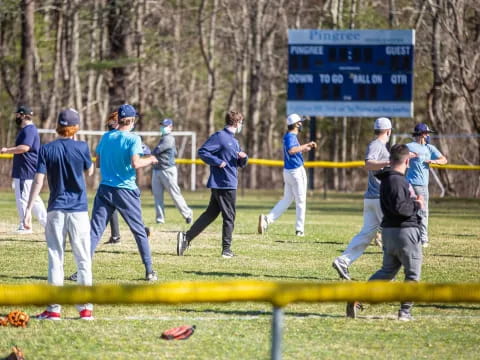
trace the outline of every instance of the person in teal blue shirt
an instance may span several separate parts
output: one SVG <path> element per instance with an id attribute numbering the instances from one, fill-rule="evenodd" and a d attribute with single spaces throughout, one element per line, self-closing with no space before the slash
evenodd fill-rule
<path id="1" fill-rule="evenodd" d="M 139 136 L 130 132 L 135 124 L 137 114 L 132 105 L 124 104 L 118 110 L 118 128 L 105 133 L 102 137 L 96 149 L 97 159 L 97 165 L 100 169 L 102 179 L 94 201 L 91 222 L 91 254 L 93 255 L 112 213 L 116 210 L 121 214 L 134 235 L 146 272 L 146 281 L 157 281 L 157 275 L 152 266 L 151 253 L 147 235 L 142 217 L 140 198 L 140 192 L 136 183 L 136 169 L 148 166 L 158 162 L 154 156 L 143 156 L 142 142 Z"/>
<path id="2" fill-rule="evenodd" d="M 412 186 L 416 194 L 424 196 L 425 207 L 418 211 L 422 218 L 420 229 L 421 239 L 423 247 L 427 247 L 429 243 L 428 234 L 428 222 L 429 212 L 428 208 L 429 192 L 428 188 L 429 182 L 429 176 L 430 164 L 434 164 L 443 165 L 448 163 L 447 158 L 433 145 L 429 144 L 430 134 L 434 132 L 425 123 L 420 123 L 416 125 L 412 134 L 415 141 L 407 144 L 409 151 L 415 155 L 411 158 L 409 168 L 406 175 L 407 179 Z"/>

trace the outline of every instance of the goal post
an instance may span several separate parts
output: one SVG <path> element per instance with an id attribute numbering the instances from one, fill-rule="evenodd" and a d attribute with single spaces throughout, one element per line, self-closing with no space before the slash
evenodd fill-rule
<path id="1" fill-rule="evenodd" d="M 196 133 L 191 131 L 173 131 L 171 134 L 176 137 L 183 138 L 177 145 L 178 157 L 182 159 L 187 152 L 188 146 L 188 140 L 190 137 L 190 157 L 191 161 L 190 168 L 190 190 L 195 192 L 196 188 L 196 146 L 197 148 L 196 139 Z M 81 130 L 76 133 L 79 137 L 93 136 L 101 136 L 107 131 L 95 130 Z M 142 137 L 151 137 L 158 138 L 162 135 L 160 131 L 135 131 L 134 133 Z M 51 134 L 56 135 L 56 131 L 53 129 L 38 129 L 39 134 Z"/>

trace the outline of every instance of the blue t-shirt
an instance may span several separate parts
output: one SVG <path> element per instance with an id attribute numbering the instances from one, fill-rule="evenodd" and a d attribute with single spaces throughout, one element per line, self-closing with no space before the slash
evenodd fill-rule
<path id="1" fill-rule="evenodd" d="M 210 175 L 207 184 L 207 188 L 220 189 L 237 189 L 238 183 L 238 167 L 246 167 L 249 158 L 239 158 L 238 153 L 242 151 L 238 142 L 233 133 L 227 128 L 224 129 L 213 134 L 207 140 L 198 150 L 198 154 L 201 159 L 210 166 Z M 223 162 L 227 163 L 225 167 L 221 168 L 219 166 Z"/>
<path id="2" fill-rule="evenodd" d="M 283 140 L 284 164 L 284 169 L 295 169 L 300 167 L 304 165 L 303 153 L 299 152 L 292 155 L 287 152 L 294 147 L 301 146 L 295 133 L 288 132 L 284 135 Z"/>
<path id="3" fill-rule="evenodd" d="M 30 147 L 29 151 L 22 154 L 14 154 L 13 159 L 12 178 L 25 179 L 33 179 L 37 168 L 38 153 L 40 148 L 40 140 L 36 126 L 33 124 L 29 124 L 20 130 L 16 138 L 15 146 L 25 145 Z"/>
<path id="4" fill-rule="evenodd" d="M 37 172 L 47 175 L 48 182 L 50 193 L 47 211 L 57 210 L 61 210 L 69 212 L 75 212 L 88 211 L 87 195 L 84 175 L 84 171 L 89 169 L 92 164 L 90 153 L 87 143 L 82 141 L 76 141 L 72 139 L 58 139 L 50 143 L 43 145 L 40 150 L 37 168 Z"/>
<path id="5" fill-rule="evenodd" d="M 443 156 L 438 149 L 434 146 L 430 144 L 420 144 L 416 142 L 412 142 L 407 144 L 407 146 L 411 152 L 417 153 L 417 157 L 410 159 L 409 167 L 406 175 L 408 180 L 410 184 L 417 186 L 428 186 L 429 182 L 429 172 L 430 166 L 424 161 L 431 160 L 435 160 L 440 158 Z"/>
<path id="6" fill-rule="evenodd" d="M 388 161 L 390 155 L 384 143 L 377 139 L 376 139 L 369 143 L 367 147 L 365 160 Z M 375 175 L 379 173 L 382 170 L 368 170 L 368 184 L 367 189 L 364 195 L 365 199 L 380 199 L 380 181 Z"/>
<path id="7" fill-rule="evenodd" d="M 132 190 L 137 190 L 136 177 L 136 172 L 131 163 L 131 158 L 135 155 L 141 156 L 144 152 L 142 148 L 142 142 L 138 135 L 126 131 L 112 130 L 103 135 L 95 151 L 100 157 L 101 184 L 114 187 Z"/>

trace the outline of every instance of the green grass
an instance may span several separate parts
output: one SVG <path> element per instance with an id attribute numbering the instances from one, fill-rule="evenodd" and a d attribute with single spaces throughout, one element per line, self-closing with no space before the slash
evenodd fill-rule
<path id="1" fill-rule="evenodd" d="M 234 303 L 230 304 L 196 304 L 172 306 L 108 305 L 94 306 L 95 322 L 83 322 L 75 320 L 78 315 L 73 306 L 64 306 L 62 314 L 66 320 L 59 322 L 31 321 L 27 329 L 0 328 L 0 356 L 8 354 L 13 343 L 23 349 L 28 359 L 60 358 L 67 359 L 269 359 L 270 353 L 271 305 L 256 303 Z M 303 239 L 294 236 L 294 211 L 293 207 L 271 226 L 266 236 L 256 235 L 258 213 L 267 213 L 282 194 L 278 192 L 259 192 L 247 191 L 244 197 L 239 192 L 233 249 L 238 256 L 230 260 L 221 258 L 221 220 L 217 219 L 206 231 L 196 239 L 183 258 L 175 255 L 176 231 L 188 228 L 167 195 L 167 223 L 163 225 L 154 224 L 153 198 L 148 190 L 142 194 L 145 223 L 153 228 L 151 242 L 155 268 L 161 281 L 182 280 L 252 279 L 331 282 L 339 279 L 330 264 L 342 251 L 362 225 L 362 195 L 330 194 L 326 201 L 321 195 L 310 196 L 308 202 L 306 235 Z M 477 359 L 480 340 L 480 304 L 417 304 L 413 311 L 416 321 L 402 324 L 395 320 L 398 304 L 367 305 L 359 320 L 349 320 L 344 317 L 345 304 L 329 303 L 325 304 L 293 304 L 285 308 L 283 359 L 367 359 L 378 358 L 401 359 Z M 431 203 L 430 230 L 431 246 L 425 250 L 422 280 L 430 282 L 474 282 L 479 280 L 478 269 L 480 263 L 479 222 L 480 204 L 479 200 L 433 199 Z M 35 234 L 21 237 L 12 234 L 17 220 L 14 198 L 12 192 L 1 192 L 0 197 L 0 210 L 2 217 L 0 224 L 0 283 L 46 283 L 47 265 L 47 252 L 44 238 L 38 226 Z M 94 258 L 94 283 L 143 283 L 144 271 L 134 240 L 121 220 L 122 240 L 121 245 L 101 245 Z M 381 264 L 381 249 L 372 245 L 349 269 L 356 280 L 366 280 Z M 169 342 L 159 339 L 163 330 L 183 324 L 195 324 L 198 330 L 189 340 Z M 196 217 L 204 210 L 209 198 L 209 192 L 185 193 Z M 75 271 L 72 254 L 68 249 L 65 262 L 66 275 Z M 28 306 L 21 309 L 32 315 L 43 311 L 43 307 Z M 7 314 L 13 307 L 0 307 L 0 314 Z"/>

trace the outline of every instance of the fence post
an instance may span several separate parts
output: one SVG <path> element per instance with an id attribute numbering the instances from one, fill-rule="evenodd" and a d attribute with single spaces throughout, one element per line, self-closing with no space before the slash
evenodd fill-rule
<path id="1" fill-rule="evenodd" d="M 281 355 L 282 331 L 283 323 L 283 309 L 279 307 L 274 307 L 273 311 L 272 328 L 272 337 L 271 360 L 281 360 L 282 356 Z"/>

